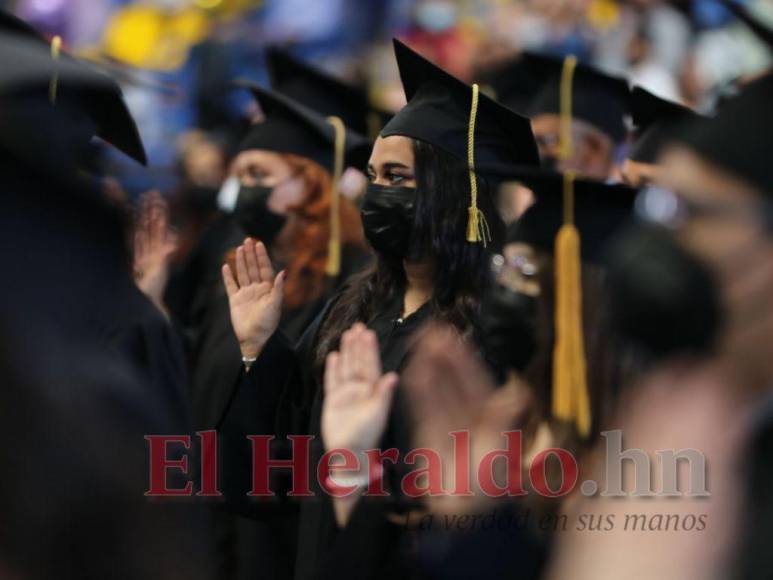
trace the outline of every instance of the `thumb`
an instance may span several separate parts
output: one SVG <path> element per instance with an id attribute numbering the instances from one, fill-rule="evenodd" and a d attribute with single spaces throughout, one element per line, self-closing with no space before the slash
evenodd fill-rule
<path id="1" fill-rule="evenodd" d="M 271 291 L 271 295 L 272 301 L 277 302 L 281 302 L 283 296 L 286 279 L 286 270 L 282 270 L 275 278 L 273 286 Z"/>
<path id="2" fill-rule="evenodd" d="M 388 409 L 399 381 L 399 376 L 395 372 L 390 372 L 380 378 L 376 385 L 376 396 L 384 403 L 384 407 Z"/>

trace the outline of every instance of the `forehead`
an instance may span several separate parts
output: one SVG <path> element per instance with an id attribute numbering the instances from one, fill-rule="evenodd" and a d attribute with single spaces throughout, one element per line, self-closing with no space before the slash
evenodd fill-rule
<path id="1" fill-rule="evenodd" d="M 388 137 L 378 137 L 375 142 L 369 162 L 373 167 L 377 167 L 391 163 L 397 163 L 402 164 L 408 167 L 413 167 L 414 163 L 414 156 L 412 139 L 402 136 L 390 136 Z"/>
<path id="2" fill-rule="evenodd" d="M 250 149 L 241 152 L 236 156 L 235 163 L 237 166 L 252 165 L 270 166 L 277 165 L 282 163 L 282 159 L 281 155 L 275 152 L 271 151 L 255 149 Z"/>

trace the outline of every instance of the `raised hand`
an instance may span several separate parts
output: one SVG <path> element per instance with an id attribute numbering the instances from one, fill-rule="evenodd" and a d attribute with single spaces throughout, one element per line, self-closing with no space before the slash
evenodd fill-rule
<path id="1" fill-rule="evenodd" d="M 177 248 L 177 240 L 169 225 L 169 214 L 167 204 L 158 191 L 150 191 L 141 198 L 139 217 L 135 228 L 134 243 L 134 275 L 135 281 L 138 286 L 162 312 L 167 313 L 163 303 L 163 296 L 169 277 L 169 266 L 170 258 Z"/>
<path id="2" fill-rule="evenodd" d="M 247 238 L 237 250 L 235 259 L 236 277 L 226 263 L 223 267 L 222 273 L 229 300 L 232 324 L 244 358 L 257 358 L 268 340 L 277 329 L 281 314 L 283 292 L 286 274 L 284 270 L 274 277 L 274 272 L 264 244 Z"/>
<path id="3" fill-rule="evenodd" d="M 413 446 L 432 449 L 440 454 L 444 468 L 443 481 L 445 490 L 454 486 L 454 462 L 453 441 L 449 434 L 455 431 L 467 430 L 470 434 L 470 465 L 476 467 L 487 452 L 502 448 L 505 442 L 501 432 L 516 428 L 516 422 L 529 406 L 530 398 L 526 390 L 509 387 L 496 390 L 493 381 L 480 362 L 454 329 L 443 326 L 434 326 L 425 332 L 418 342 L 410 363 L 403 375 L 403 382 L 407 391 L 415 421 Z M 476 489 L 474 468 L 471 477 L 475 497 L 440 496 L 427 498 L 429 511 L 436 514 L 445 513 L 453 514 L 470 513 L 480 509 L 483 498 Z"/>
<path id="4" fill-rule="evenodd" d="M 325 397 L 323 406 L 321 427 L 323 442 L 327 450 L 345 448 L 357 454 L 376 447 L 385 429 L 393 394 L 398 378 L 395 373 L 382 374 L 381 364 L 376 335 L 361 323 L 357 323 L 342 335 L 339 352 L 332 352 L 327 356 L 324 380 Z"/>

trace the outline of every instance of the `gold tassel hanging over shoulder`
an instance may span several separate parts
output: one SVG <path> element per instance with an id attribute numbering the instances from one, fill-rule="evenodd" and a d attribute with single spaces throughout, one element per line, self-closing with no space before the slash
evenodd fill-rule
<path id="1" fill-rule="evenodd" d="M 580 236 L 574 222 L 574 174 L 565 171 L 563 189 L 563 224 L 557 235 L 555 245 L 555 338 L 553 364 L 552 412 L 556 418 L 573 422 L 582 438 L 589 436 L 591 425 L 591 414 L 587 383 L 587 375 L 582 318 L 582 294 Z M 572 83 L 576 60 L 574 56 L 565 59 L 561 82 L 561 136 L 560 153 L 562 160 L 572 156 Z"/>
<path id="2" fill-rule="evenodd" d="M 470 181 L 471 199 L 471 204 L 468 209 L 468 221 L 466 231 L 466 241 L 475 243 L 482 242 L 484 247 L 491 241 L 491 237 L 488 225 L 484 213 L 477 207 L 477 177 L 475 171 L 474 144 L 475 144 L 475 130 L 479 101 L 479 97 L 480 89 L 478 84 L 473 84 L 472 89 L 472 100 L 468 133 L 468 164 Z"/>
<path id="3" fill-rule="evenodd" d="M 50 81 L 49 90 L 49 100 L 52 105 L 56 104 L 58 88 L 58 71 L 55 70 Z M 57 35 L 53 37 L 50 47 L 51 49 L 51 56 L 54 62 L 59 59 L 61 51 L 62 41 L 61 37 Z"/>
<path id="4" fill-rule="evenodd" d="M 326 274 L 331 277 L 335 277 L 339 275 L 341 267 L 341 227 L 340 204 L 340 192 L 339 187 L 344 168 L 344 161 L 346 132 L 345 125 L 339 117 L 331 116 L 326 119 L 335 128 L 334 163 L 334 170 L 332 182 L 330 213 L 330 236 L 328 246 L 326 270 Z"/>

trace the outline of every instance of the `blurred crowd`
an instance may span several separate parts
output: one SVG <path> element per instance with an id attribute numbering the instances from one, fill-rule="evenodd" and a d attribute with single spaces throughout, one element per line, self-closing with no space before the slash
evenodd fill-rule
<path id="1" fill-rule="evenodd" d="M 320 2 L 301 0 L 7 0 L 1 3 L 49 35 L 59 34 L 74 52 L 119 66 L 124 74 L 123 83 L 129 106 L 140 128 L 155 170 L 141 173 L 131 167 L 118 167 L 131 194 L 153 188 L 172 189 L 179 183 L 174 167 L 186 151 L 175 146 L 181 133 L 197 128 L 207 131 L 216 145 L 226 147 L 250 102 L 228 90 L 230 81 L 238 76 L 266 84 L 265 47 L 286 46 L 297 56 L 345 79 L 366 85 L 382 108 L 395 111 L 404 103 L 397 70 L 391 57 L 391 37 L 401 38 L 463 80 L 472 80 L 480 69 L 523 49 L 561 56 L 570 53 L 609 72 L 627 75 L 632 81 L 668 99 L 680 101 L 699 110 L 708 110 L 736 78 L 759 73 L 769 63 L 769 57 L 744 27 L 735 22 L 719 0 L 624 0 L 327 0 Z M 768 3 L 751 0 L 747 2 L 764 19 L 773 19 Z"/>

